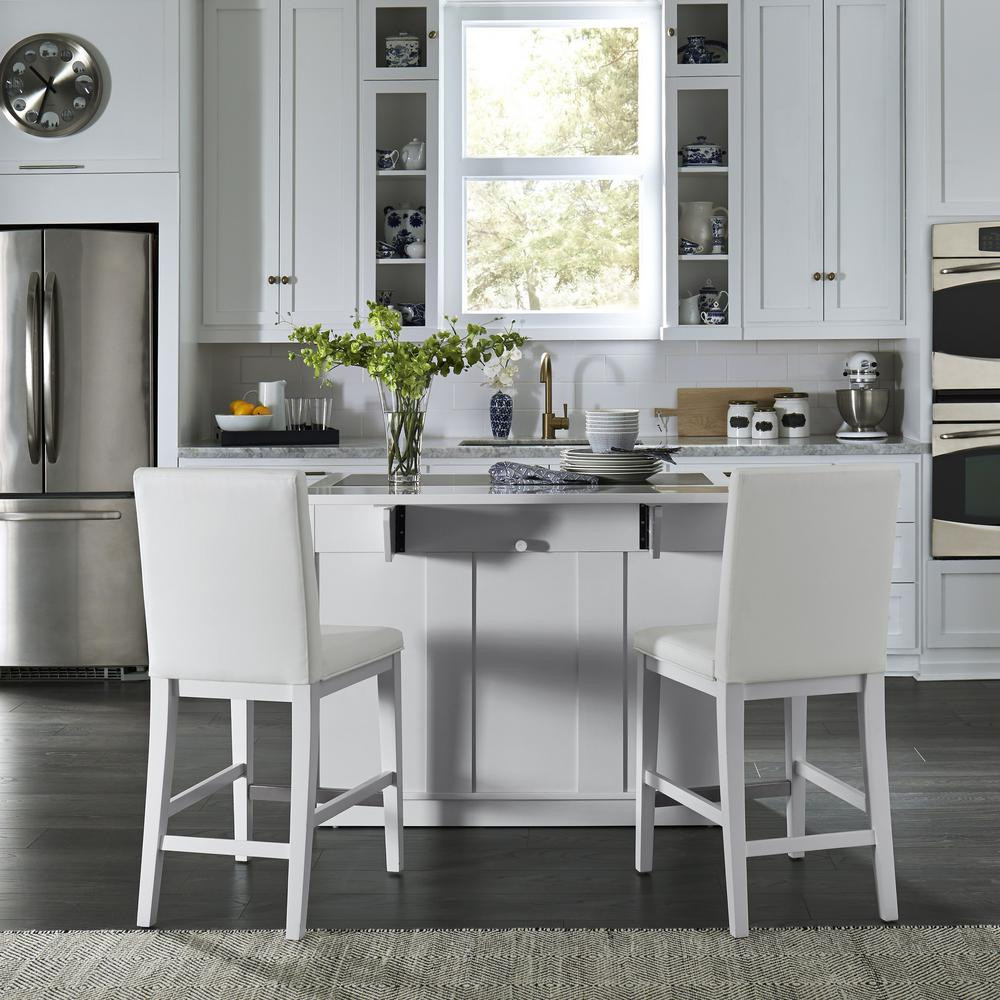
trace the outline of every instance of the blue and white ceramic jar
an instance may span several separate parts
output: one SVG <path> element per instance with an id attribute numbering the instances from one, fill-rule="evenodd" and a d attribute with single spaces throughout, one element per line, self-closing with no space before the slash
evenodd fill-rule
<path id="1" fill-rule="evenodd" d="M 405 255 L 405 247 L 412 242 L 425 242 L 425 221 L 426 211 L 423 205 L 413 209 L 409 206 L 396 207 L 389 205 L 384 208 L 384 229 L 386 242 L 394 246 L 399 255 Z"/>
<path id="2" fill-rule="evenodd" d="M 722 53 L 709 51 L 709 47 L 720 49 L 723 53 L 727 52 L 727 45 L 723 42 L 707 38 L 702 35 L 690 35 L 686 44 L 678 48 L 678 55 L 680 64 L 707 64 L 718 63 L 722 61 Z"/>
<path id="3" fill-rule="evenodd" d="M 490 420 L 493 437 L 505 439 L 510 435 L 512 423 L 513 403 L 511 396 L 501 391 L 497 391 L 490 399 Z"/>
<path id="4" fill-rule="evenodd" d="M 385 37 L 385 48 L 386 68 L 411 68 L 420 66 L 420 39 L 416 36 L 402 31 L 399 35 Z"/>

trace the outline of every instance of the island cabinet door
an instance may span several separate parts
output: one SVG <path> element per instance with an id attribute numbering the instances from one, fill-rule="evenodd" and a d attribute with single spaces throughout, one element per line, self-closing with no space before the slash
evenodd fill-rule
<path id="1" fill-rule="evenodd" d="M 745 323 L 809 323 L 822 321 L 824 300 L 823 227 L 823 0 L 749 0 L 745 8 L 744 144 L 745 158 L 745 317 Z"/>
<path id="2" fill-rule="evenodd" d="M 902 269 L 901 183 L 902 179 L 900 17 L 899 0 L 827 0 L 825 11 L 825 192 L 824 315 L 826 322 L 889 322 L 901 319 Z"/>
<path id="3" fill-rule="evenodd" d="M 356 5 L 353 0 L 281 0 L 280 113 L 280 254 L 279 297 L 281 317 L 297 325 L 327 324 L 337 329 L 349 327 L 357 301 L 357 48 Z"/>

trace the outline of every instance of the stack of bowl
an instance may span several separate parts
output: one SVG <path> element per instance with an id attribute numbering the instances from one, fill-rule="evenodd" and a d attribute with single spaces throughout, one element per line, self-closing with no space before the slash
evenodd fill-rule
<path id="1" fill-rule="evenodd" d="M 638 409 L 600 409 L 586 411 L 586 436 L 594 454 L 605 454 L 617 450 L 631 451 L 634 447 L 638 437 L 639 413 Z"/>

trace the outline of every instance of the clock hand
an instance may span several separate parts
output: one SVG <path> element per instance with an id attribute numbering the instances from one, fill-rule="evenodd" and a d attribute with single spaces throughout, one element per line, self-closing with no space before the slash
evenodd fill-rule
<path id="1" fill-rule="evenodd" d="M 30 69 L 46 86 L 46 92 L 55 92 L 55 89 L 52 84 L 53 77 L 46 81 L 45 77 L 41 74 L 38 71 L 33 65 Z"/>

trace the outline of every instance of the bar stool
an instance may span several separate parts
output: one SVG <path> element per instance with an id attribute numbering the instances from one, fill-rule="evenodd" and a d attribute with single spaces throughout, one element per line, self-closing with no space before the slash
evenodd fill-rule
<path id="1" fill-rule="evenodd" d="M 660 793 L 722 827 L 730 932 L 735 938 L 748 936 L 747 858 L 784 853 L 802 859 L 804 851 L 872 846 L 879 914 L 884 922 L 898 919 L 890 813 L 884 709 L 887 620 L 900 472 L 892 467 L 825 467 L 736 471 L 731 476 L 717 624 L 648 628 L 633 637 L 638 657 L 636 781 L 636 871 L 651 872 L 656 794 Z M 661 680 L 681 683 L 715 698 L 720 780 L 717 802 L 711 789 L 689 789 L 656 771 Z M 865 789 L 860 791 L 806 760 L 807 697 L 841 693 L 857 694 Z M 786 780 L 756 788 L 744 784 L 744 702 L 771 698 L 784 699 Z M 840 833 L 805 834 L 805 789 L 807 780 L 865 813 L 863 829 Z M 745 796 L 787 794 L 785 838 L 746 840 Z"/>
<path id="2" fill-rule="evenodd" d="M 139 469 L 134 476 L 150 665 L 150 743 L 137 924 L 143 928 L 155 925 L 165 851 L 232 855 L 238 862 L 259 856 L 288 860 L 286 938 L 299 940 L 305 932 L 314 827 L 381 791 L 384 810 L 387 870 L 402 870 L 402 826 L 400 668 L 403 634 L 391 627 L 320 627 L 316 575 L 305 480 L 301 472 Z M 349 790 L 318 788 L 319 704 L 322 698 L 373 676 L 377 677 L 382 772 Z M 227 699 L 231 703 L 233 763 L 185 790 L 171 795 L 178 703 L 180 697 Z M 292 715 L 291 788 L 253 783 L 253 706 L 256 701 L 290 702 Z M 168 835 L 168 818 L 231 784 L 234 804 L 234 839 Z M 252 802 L 264 799 L 290 801 L 290 833 L 288 843 L 253 840 Z"/>

